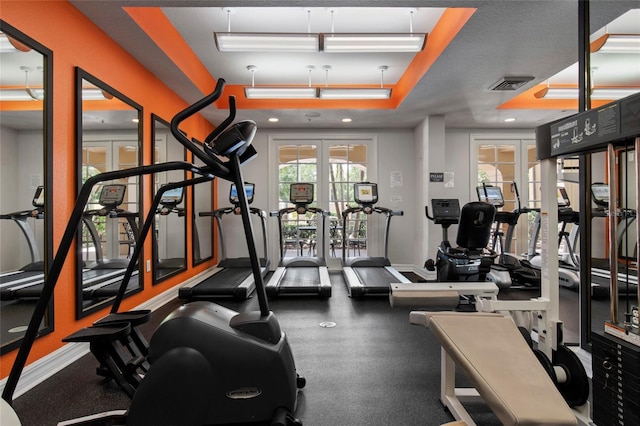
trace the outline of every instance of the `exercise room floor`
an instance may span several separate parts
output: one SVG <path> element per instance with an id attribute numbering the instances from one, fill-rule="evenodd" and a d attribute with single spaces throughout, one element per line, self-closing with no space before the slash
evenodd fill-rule
<path id="1" fill-rule="evenodd" d="M 340 271 L 330 273 L 333 286 L 331 299 L 325 300 L 314 298 L 278 298 L 270 301 L 270 308 L 277 316 L 283 330 L 287 333 L 299 373 L 307 379 L 307 385 L 299 394 L 297 415 L 306 426 L 365 425 L 438 425 L 454 420 L 439 402 L 440 376 L 440 352 L 438 344 L 427 329 L 408 324 L 409 309 L 390 308 L 387 296 L 357 300 L 349 298 Z M 14 401 L 14 406 L 24 426 L 39 426 L 54 425 L 59 421 L 110 410 L 127 408 L 129 400 L 112 382 L 104 382 L 94 373 L 97 362 L 90 353 Z M 466 405 L 479 426 L 501 424 L 483 403 Z M 157 311 L 144 331 L 148 337 L 166 315 L 180 305 L 176 299 Z M 220 300 L 221 304 L 236 310 L 255 309 L 257 302 L 255 297 L 243 303 Z M 336 327 L 321 327 L 322 322 L 334 322 Z"/>

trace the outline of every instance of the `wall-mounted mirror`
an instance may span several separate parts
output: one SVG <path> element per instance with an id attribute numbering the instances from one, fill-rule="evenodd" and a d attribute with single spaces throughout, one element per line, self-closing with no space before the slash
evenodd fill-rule
<path id="1" fill-rule="evenodd" d="M 115 181 L 105 182 L 94 187 L 89 203 L 86 207 L 82 225 L 78 235 L 77 266 L 77 316 L 81 317 L 112 302 L 120 285 L 135 245 L 140 221 L 142 182 L 139 176 Z M 90 177 L 103 172 L 125 169 L 141 165 L 142 123 L 142 107 L 113 88 L 77 67 L 76 80 L 77 112 L 77 158 L 78 188 Z M 142 289 L 142 261 L 128 284 L 127 295 Z"/>
<path id="2" fill-rule="evenodd" d="M 214 210 L 213 195 L 213 180 L 193 186 L 192 210 L 193 214 L 192 239 L 192 265 L 195 266 L 212 258 L 214 253 L 213 222 L 211 216 L 201 216 L 200 213 L 206 212 L 210 212 Z M 195 158 L 193 163 L 200 167 L 205 165 L 199 159 Z M 201 143 L 199 142 L 194 140 L 194 142 Z"/>
<path id="3" fill-rule="evenodd" d="M 0 236 L 0 353 L 5 353 L 18 347 L 25 332 L 37 299 L 41 291 L 46 271 L 52 255 L 52 242 L 50 237 L 52 226 L 51 216 L 45 213 L 50 210 L 52 190 L 51 182 L 52 110 L 51 82 L 52 78 L 52 52 L 16 29 L 0 20 Z M 51 303 L 39 334 L 44 335 L 53 330 L 53 303 Z"/>
<path id="4" fill-rule="evenodd" d="M 159 282 L 186 269 L 186 217 L 185 212 L 186 188 L 179 188 L 164 193 L 155 216 L 153 238 L 153 268 L 154 284 Z M 168 123 L 153 114 L 153 144 L 152 144 L 154 164 L 163 163 L 169 161 L 185 161 L 185 148 L 172 136 Z M 161 186 L 173 182 L 179 182 L 185 180 L 185 172 L 181 170 L 154 174 L 154 195 Z"/>

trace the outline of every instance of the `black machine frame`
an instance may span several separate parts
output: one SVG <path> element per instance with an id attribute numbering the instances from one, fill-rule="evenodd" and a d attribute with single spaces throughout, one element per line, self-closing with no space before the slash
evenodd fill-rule
<path id="1" fill-rule="evenodd" d="M 235 313 L 225 308 L 212 304 L 213 308 L 202 305 L 194 306 L 192 310 L 204 309 L 201 315 L 217 315 L 230 316 L 229 327 L 250 336 L 247 340 L 259 340 L 262 346 L 268 346 L 266 342 L 273 344 L 282 360 L 276 370 L 287 375 L 279 378 L 280 385 L 287 386 L 287 395 L 273 394 L 279 402 L 287 399 L 286 403 L 278 402 L 276 407 L 263 407 L 278 421 L 285 418 L 280 424 L 302 424 L 291 416 L 295 407 L 295 389 L 304 387 L 304 379 L 300 377 L 296 379 L 292 356 L 285 338 L 274 315 L 270 312 L 258 258 L 241 168 L 242 164 L 258 154 L 251 142 L 256 130 L 255 122 L 245 121 L 229 127 L 235 117 L 235 99 L 230 97 L 230 115 L 205 140 L 204 147 L 199 147 L 182 135 L 177 128 L 179 123 L 211 104 L 221 96 L 225 81 L 220 78 L 213 92 L 177 114 L 171 122 L 172 133 L 184 146 L 205 163 L 203 168 L 187 162 L 177 161 L 154 165 L 134 167 L 130 169 L 103 173 L 88 179 L 81 189 L 48 276 L 3 391 L 2 398 L 10 404 L 19 379 L 38 332 L 39 326 L 51 298 L 67 256 L 76 237 L 78 226 L 81 222 L 84 208 L 90 196 L 92 188 L 99 182 L 172 170 L 186 170 L 200 177 L 181 182 L 166 185 L 158 191 L 136 244 L 134 256 L 139 255 L 146 236 L 151 226 L 155 212 L 164 192 L 179 187 L 207 181 L 218 177 L 235 183 L 238 189 L 239 204 L 258 298 L 259 311 Z M 137 403 L 134 398 L 132 408 L 138 408 L 138 413 L 128 413 L 140 424 L 145 423 L 144 413 L 158 408 L 153 401 L 153 407 L 144 401 Z M 129 278 L 135 266 L 133 259 L 129 265 L 118 294 L 112 308 L 112 314 L 117 314 Z M 181 399 L 195 397 L 201 401 L 202 395 L 198 396 L 189 391 L 183 395 L 174 393 L 174 397 Z M 153 389 L 161 376 L 156 375 L 145 390 Z M 159 374 L 166 369 L 161 358 L 158 362 Z M 228 336 L 232 333 L 220 330 L 220 335 Z M 229 162 L 223 162 L 218 156 L 228 157 Z M 263 361 L 273 363 L 271 357 Z M 151 372 L 145 378 L 151 381 Z M 200 380 L 197 384 L 209 386 Z M 255 413 L 243 413 L 245 417 Z M 176 313 L 177 318 L 185 313 Z"/>

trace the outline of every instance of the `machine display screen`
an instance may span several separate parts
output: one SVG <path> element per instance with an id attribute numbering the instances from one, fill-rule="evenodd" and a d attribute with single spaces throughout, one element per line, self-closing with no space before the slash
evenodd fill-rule
<path id="1" fill-rule="evenodd" d="M 478 196 L 479 201 L 487 202 L 495 206 L 500 207 L 504 205 L 504 198 L 500 187 L 496 186 L 477 186 L 476 189 Z"/>
<path id="2" fill-rule="evenodd" d="M 166 191 L 163 195 L 160 201 L 160 204 L 165 205 L 170 205 L 175 206 L 181 203 L 183 199 L 184 187 L 179 187 L 181 188 L 176 188 Z"/>
<path id="3" fill-rule="evenodd" d="M 121 184 L 115 184 L 113 185 L 106 185 L 102 188 L 99 199 L 99 203 L 104 206 L 113 206 L 113 207 L 121 205 L 124 200 L 126 190 L 126 186 Z"/>
<path id="4" fill-rule="evenodd" d="M 44 188 L 43 186 L 39 186 L 36 190 L 32 203 L 33 207 L 44 207 L 45 203 L 45 193 Z"/>
<path id="5" fill-rule="evenodd" d="M 254 192 L 255 184 L 251 183 L 245 183 L 244 186 L 245 191 L 245 195 L 247 199 L 248 204 L 252 203 L 254 196 Z M 233 204 L 238 204 L 239 202 L 238 194 L 236 185 L 232 183 L 230 190 L 229 201 Z"/>
<path id="6" fill-rule="evenodd" d="M 314 198 L 314 188 L 313 184 L 309 183 L 295 183 L 290 186 L 290 201 L 295 204 L 309 204 L 313 202 Z"/>
<path id="7" fill-rule="evenodd" d="M 567 193 L 565 188 L 561 187 L 560 186 L 557 190 L 557 202 L 559 207 L 569 207 L 570 205 L 570 200 Z"/>
<path id="8" fill-rule="evenodd" d="M 375 204 L 378 200 L 377 185 L 373 183 L 359 183 L 354 185 L 354 198 L 357 203 L 362 204 Z"/>
<path id="9" fill-rule="evenodd" d="M 608 206 L 609 200 L 609 186 L 605 184 L 593 184 L 591 187 L 591 191 L 594 201 L 597 205 L 604 206 Z"/>

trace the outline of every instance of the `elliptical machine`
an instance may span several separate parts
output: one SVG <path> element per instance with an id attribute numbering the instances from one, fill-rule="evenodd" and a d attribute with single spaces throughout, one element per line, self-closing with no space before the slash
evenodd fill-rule
<path id="1" fill-rule="evenodd" d="M 495 208 L 492 204 L 483 202 L 469 202 L 460 209 L 458 199 L 432 199 L 433 217 L 429 215 L 428 208 L 425 208 L 426 217 L 443 227 L 443 240 L 439 246 L 435 261 L 429 259 L 425 264 L 425 268 L 437 271 L 437 281 L 442 282 L 475 281 L 485 281 L 487 275 L 496 256 L 495 252 L 486 248 L 489 242 L 493 220 L 495 215 Z M 452 224 L 459 224 L 456 241 L 457 247 L 452 247 L 449 241 L 447 228 Z"/>
<path id="2" fill-rule="evenodd" d="M 89 178 L 82 187 L 49 274 L 2 394 L 4 400 L 11 404 L 13 394 L 70 248 L 74 240 L 92 187 L 99 182 L 172 170 L 187 170 L 202 177 L 164 186 L 156 195 L 138 240 L 114 305 L 116 314 L 125 289 L 164 191 L 209 180 L 218 177 L 233 181 L 237 185 L 243 222 L 260 307 L 259 311 L 238 313 L 211 302 L 197 302 L 181 307 L 166 318 L 152 336 L 148 350 L 148 360 L 151 366 L 135 391 L 130 407 L 126 412 L 105 413 L 64 423 L 147 425 L 191 425 L 266 422 L 276 425 L 302 425 L 293 415 L 296 407 L 297 392 L 306 382 L 296 372 L 292 354 L 286 337 L 273 313 L 269 309 L 255 244 L 244 187 L 241 165 L 258 154 L 251 143 L 256 131 L 255 122 L 245 120 L 229 127 L 235 116 L 235 100 L 230 98 L 230 116 L 205 139 L 203 148 L 186 138 L 178 129 L 180 123 L 217 100 L 223 92 L 224 80 L 220 79 L 212 93 L 176 115 L 171 122 L 171 130 L 178 141 L 205 163 L 205 168 L 178 161 L 104 173 Z M 229 159 L 224 163 L 218 156 Z"/>
<path id="3" fill-rule="evenodd" d="M 492 233 L 491 249 L 498 252 L 497 263 L 493 264 L 487 276 L 488 280 L 494 282 L 502 290 L 518 287 L 540 287 L 541 275 L 539 268 L 533 267 L 527 259 L 522 259 L 513 254 L 511 250 L 514 232 L 521 215 L 533 211 L 539 211 L 539 209 L 532 209 L 522 206 L 518 189 L 516 182 L 512 182 L 511 187 L 515 193 L 517 205 L 516 209 L 512 211 L 496 211 L 495 218 L 495 226 Z M 484 184 L 477 186 L 476 190 L 479 200 L 492 204 L 497 209 L 505 206 L 505 202 L 503 194 L 499 186 L 493 186 Z M 502 229 L 503 224 L 507 225 L 506 234 Z"/>

